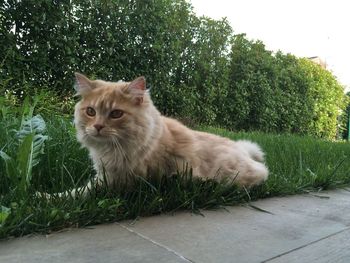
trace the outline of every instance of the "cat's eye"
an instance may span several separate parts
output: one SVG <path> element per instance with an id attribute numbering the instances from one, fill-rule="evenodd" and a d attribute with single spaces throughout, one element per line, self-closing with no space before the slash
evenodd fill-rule
<path id="1" fill-rule="evenodd" d="M 122 117 L 124 113 L 122 110 L 115 110 L 111 111 L 109 116 L 114 119 L 117 119 Z"/>
<path id="2" fill-rule="evenodd" d="M 86 110 L 86 114 L 91 117 L 95 116 L 96 115 L 96 111 L 91 107 L 87 107 Z"/>

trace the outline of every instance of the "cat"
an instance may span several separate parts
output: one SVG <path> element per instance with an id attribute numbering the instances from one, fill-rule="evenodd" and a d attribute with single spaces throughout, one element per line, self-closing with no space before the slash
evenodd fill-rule
<path id="1" fill-rule="evenodd" d="M 87 148 L 97 174 L 97 182 L 104 182 L 109 187 L 114 187 L 122 183 L 129 183 L 136 177 L 144 177 L 154 174 L 173 174 L 191 167 L 193 176 L 208 179 L 220 180 L 224 178 L 231 178 L 239 187 L 249 187 L 260 184 L 268 178 L 268 169 L 264 163 L 264 153 L 258 145 L 246 140 L 235 141 L 209 133 L 192 130 L 173 118 L 162 116 L 153 103 L 150 95 L 146 87 L 146 81 L 144 77 L 139 77 L 130 82 L 111 82 L 100 80 L 91 80 L 87 77 L 79 73 L 75 73 L 77 94 L 82 99 L 75 105 L 74 120 L 78 140 L 82 146 Z"/>

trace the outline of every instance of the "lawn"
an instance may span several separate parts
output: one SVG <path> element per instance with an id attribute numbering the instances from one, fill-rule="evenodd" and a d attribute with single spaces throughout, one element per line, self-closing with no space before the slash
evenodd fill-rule
<path id="1" fill-rule="evenodd" d="M 235 139 L 249 139 L 260 144 L 266 153 L 266 161 L 270 171 L 269 179 L 263 185 L 250 189 L 238 189 L 229 182 L 218 183 L 211 181 L 202 181 L 192 178 L 190 169 L 187 173 L 174 176 L 163 175 L 160 179 L 139 180 L 135 189 L 109 191 L 105 189 L 93 189 L 87 198 L 58 197 L 54 193 L 52 198 L 48 200 L 35 194 L 37 191 L 53 193 L 60 192 L 78 186 L 84 185 L 94 173 L 87 152 L 77 143 L 71 117 L 64 117 L 45 113 L 44 118 L 34 117 L 34 108 L 27 103 L 16 113 L 3 106 L 0 122 L 0 238 L 23 235 L 34 232 L 46 233 L 68 227 L 80 227 L 88 225 L 134 218 L 167 212 L 172 213 L 180 209 L 185 209 L 199 214 L 201 209 L 213 209 L 228 205 L 246 203 L 259 198 L 311 192 L 340 187 L 350 183 L 350 148 L 348 143 L 318 140 L 313 138 L 288 135 L 278 135 L 258 133 L 235 133 L 222 129 L 210 127 L 198 127 L 198 129 Z"/>

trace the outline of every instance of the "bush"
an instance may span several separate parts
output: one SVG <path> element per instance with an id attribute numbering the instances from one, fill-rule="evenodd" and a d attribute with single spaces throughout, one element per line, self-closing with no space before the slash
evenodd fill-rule
<path id="1" fill-rule="evenodd" d="M 196 17 L 191 6 L 186 0 L 142 0 L 85 1 L 81 0 L 65 1 L 38 0 L 16 1 L 1 1 L 0 8 L 0 79 L 2 96 L 12 96 L 18 104 L 25 97 L 44 92 L 49 99 L 40 100 L 41 108 L 51 112 L 56 110 L 71 114 L 74 101 L 70 99 L 73 93 L 73 72 L 79 71 L 89 76 L 109 80 L 130 80 L 139 75 L 146 75 L 155 103 L 163 114 L 211 125 L 218 125 L 236 130 L 259 130 L 269 132 L 282 132 L 308 134 L 324 138 L 334 138 L 338 126 L 337 121 L 344 107 L 342 88 L 331 73 L 305 59 L 299 59 L 289 54 L 273 53 L 267 50 L 261 41 L 250 41 L 243 35 L 233 35 L 231 27 L 225 19 L 219 21 L 204 17 Z"/>
<path id="2" fill-rule="evenodd" d="M 224 127 L 240 130 L 258 130 L 270 132 L 283 132 L 305 134 L 328 139 L 335 138 L 337 130 L 337 119 L 344 109 L 344 101 L 343 88 L 331 73 L 317 65 L 307 59 L 300 59 L 289 54 L 285 55 L 280 52 L 273 54 L 265 49 L 264 44 L 259 41 L 248 41 L 244 35 L 238 35 L 233 38 L 232 49 L 230 55 L 230 83 L 228 95 L 226 99 L 226 105 L 225 118 L 221 121 Z"/>
<path id="3" fill-rule="evenodd" d="M 344 97 L 344 100 L 346 105 L 346 109 L 339 115 L 338 120 L 338 131 L 337 138 L 340 139 L 349 139 L 349 124 L 350 108 L 350 92 L 347 92 Z"/>
<path id="4" fill-rule="evenodd" d="M 306 59 L 299 59 L 299 65 L 305 71 L 304 77 L 308 83 L 308 91 L 309 103 L 312 108 L 312 114 L 308 129 L 308 134 L 323 138 L 331 139 L 336 137 L 337 131 L 337 123 L 338 117 L 345 108 L 346 104 L 344 93 L 344 88 L 339 84 L 335 78 L 329 71 L 325 70 L 318 65 Z"/>

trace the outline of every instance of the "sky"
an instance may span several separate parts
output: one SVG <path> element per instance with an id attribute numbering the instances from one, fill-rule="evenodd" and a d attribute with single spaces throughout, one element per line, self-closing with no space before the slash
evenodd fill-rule
<path id="1" fill-rule="evenodd" d="M 346 0 L 189 0 L 193 5 L 195 13 L 200 16 L 204 15 L 216 19 L 226 17 L 230 23 L 233 29 L 235 34 L 246 33 L 249 39 L 259 40 L 263 41 L 267 49 L 274 51 L 280 50 L 285 53 L 290 53 L 300 57 L 309 57 L 318 56 L 326 62 L 328 70 L 332 72 L 342 84 L 350 88 L 350 1 Z"/>

